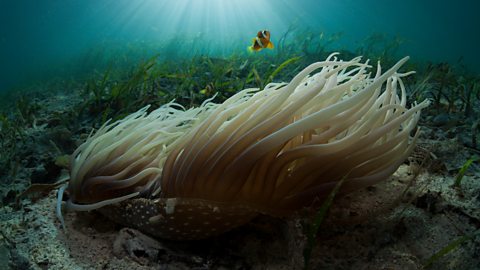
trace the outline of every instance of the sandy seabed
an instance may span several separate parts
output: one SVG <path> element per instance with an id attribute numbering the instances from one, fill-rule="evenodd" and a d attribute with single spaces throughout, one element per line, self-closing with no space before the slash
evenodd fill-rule
<path id="1" fill-rule="evenodd" d="M 428 146 L 446 157 L 432 160 L 429 165 L 419 169 L 415 163 L 405 164 L 388 180 L 369 188 L 337 199 L 330 210 L 329 217 L 321 226 L 311 260 L 311 269 L 421 269 L 431 256 L 464 235 L 476 235 L 434 262 L 430 269 L 480 269 L 480 237 L 478 233 L 480 226 L 480 171 L 478 166 L 471 167 L 463 180 L 460 190 L 452 187 L 455 176 L 446 169 L 445 163 L 457 163 L 464 159 L 465 149 L 454 141 L 436 141 L 423 138 L 421 144 Z M 303 251 L 306 243 L 305 226 L 314 212 L 305 211 L 285 220 L 260 215 L 247 224 L 225 234 L 201 241 L 175 242 L 152 238 L 134 229 L 121 227 L 95 212 L 65 214 L 66 230 L 62 229 L 55 215 L 56 194 L 52 191 L 48 196 L 34 202 L 27 199 L 22 200 L 20 209 L 14 209 L 12 205 L 0 208 L 0 269 L 213 269 L 304 269 Z"/>

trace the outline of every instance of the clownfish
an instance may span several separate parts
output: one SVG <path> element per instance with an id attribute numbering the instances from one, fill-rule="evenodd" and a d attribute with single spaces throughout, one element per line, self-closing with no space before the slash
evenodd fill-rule
<path id="1" fill-rule="evenodd" d="M 270 31 L 266 30 L 264 30 L 258 32 L 256 37 L 252 39 L 252 45 L 248 47 L 248 50 L 252 52 L 255 51 L 259 51 L 265 48 L 273 49 L 274 47 L 273 43 L 270 40 Z"/>

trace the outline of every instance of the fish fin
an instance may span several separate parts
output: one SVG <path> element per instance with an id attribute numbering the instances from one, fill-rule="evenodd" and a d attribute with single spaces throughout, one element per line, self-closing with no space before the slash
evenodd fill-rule
<path id="1" fill-rule="evenodd" d="M 266 47 L 266 48 L 273 49 L 274 47 L 273 43 L 269 41 Z"/>
<path id="2" fill-rule="evenodd" d="M 249 53 L 253 53 L 255 50 L 253 46 L 248 46 L 247 49 Z"/>

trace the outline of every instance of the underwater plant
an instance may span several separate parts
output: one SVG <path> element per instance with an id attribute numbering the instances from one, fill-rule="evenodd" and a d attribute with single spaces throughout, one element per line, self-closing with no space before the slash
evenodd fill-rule
<path id="1" fill-rule="evenodd" d="M 467 118 L 473 115 L 475 105 L 474 96 L 479 94 L 480 89 L 479 84 L 479 80 L 476 78 L 470 78 L 461 76 L 457 79 L 459 92 L 459 97 L 462 102 L 464 117 Z"/>
<path id="2" fill-rule="evenodd" d="M 87 110 L 90 114 L 98 116 L 101 111 L 102 118 L 118 117 L 123 114 L 139 103 L 143 104 L 148 101 L 151 103 L 155 102 L 153 93 L 156 89 L 154 78 L 151 74 L 158 57 L 156 55 L 148 59 L 142 61 L 134 68 L 126 74 L 118 74 L 111 68 L 107 69 L 100 77 L 94 76 L 88 80 L 83 89 L 83 94 L 85 101 L 81 106 L 80 111 Z"/>
<path id="3" fill-rule="evenodd" d="M 385 64 L 389 65 L 396 58 L 393 56 L 397 55 L 398 50 L 404 41 L 403 37 L 397 36 L 391 37 L 383 33 L 374 33 L 369 36 L 365 38 L 356 51 L 357 54 L 366 56 L 372 59 L 380 61 Z"/>
<path id="4" fill-rule="evenodd" d="M 9 116 L 5 114 L 0 112 L 0 168 L 4 168 L 0 172 L 0 178 L 5 175 L 6 176 L 8 175 L 10 180 L 6 182 L 11 182 L 15 178 L 18 167 L 20 161 L 16 154 L 18 150 L 25 140 L 25 137 L 23 123 L 24 121 L 18 115 L 14 116 Z"/>
<path id="5" fill-rule="evenodd" d="M 347 61 L 338 60 L 335 53 L 324 61 L 311 64 L 300 72 L 288 83 L 270 83 L 262 90 L 255 88 L 242 90 L 219 105 L 207 100 L 200 106 L 186 110 L 176 103 L 169 103 L 148 113 L 148 106 L 114 123 L 106 123 L 86 140 L 72 155 L 69 185 L 59 190 L 59 203 L 65 188 L 70 195 L 66 205 L 66 210 L 85 211 L 96 209 L 113 220 L 159 237 L 173 239 L 200 239 L 224 232 L 247 222 L 260 213 L 276 216 L 287 216 L 304 207 L 315 205 L 330 194 L 339 181 L 345 180 L 337 194 L 344 194 L 376 183 L 392 175 L 413 150 L 418 134 L 410 137 L 420 116 L 420 111 L 428 105 L 428 100 L 406 109 L 406 94 L 402 78 L 410 74 L 397 72 L 408 58 L 404 58 L 383 74 L 379 63 L 375 76 L 370 75 L 368 61 L 362 63 L 360 57 Z"/>
<path id="6" fill-rule="evenodd" d="M 26 96 L 22 96 L 16 101 L 16 105 L 19 119 L 26 125 L 31 125 L 34 123 L 35 119 L 35 115 L 36 113 L 39 109 L 39 105 L 37 104 Z"/>
<path id="7" fill-rule="evenodd" d="M 480 234 L 480 230 L 478 230 L 470 234 L 465 234 L 453 240 L 440 250 L 432 255 L 423 265 L 423 269 L 427 269 L 431 268 L 434 263 L 437 263 L 439 259 L 451 252 L 455 250 L 467 242 L 471 241 L 475 241 L 476 239 Z"/>
<path id="8" fill-rule="evenodd" d="M 465 161 L 465 162 L 459 170 L 454 182 L 453 186 L 457 188 L 460 188 L 462 180 L 463 179 L 466 172 L 473 162 L 477 161 L 480 159 L 477 157 L 473 157 Z"/>
<path id="9" fill-rule="evenodd" d="M 432 83 L 428 90 L 429 94 L 432 98 L 433 106 L 438 112 L 444 111 L 451 112 L 452 107 L 455 100 L 459 97 L 456 85 L 456 78 L 451 66 L 447 63 L 441 63 L 436 65 L 431 65 L 427 68 L 427 72 L 431 72 L 431 79 Z M 447 109 L 442 108 L 442 103 L 443 99 L 447 101 Z"/>

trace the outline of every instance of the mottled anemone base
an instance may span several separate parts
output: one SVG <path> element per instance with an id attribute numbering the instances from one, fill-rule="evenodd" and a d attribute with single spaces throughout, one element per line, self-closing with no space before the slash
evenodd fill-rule
<path id="1" fill-rule="evenodd" d="M 153 235 L 171 239 L 198 239 L 221 233 L 247 222 L 259 213 L 286 217 L 301 208 L 322 200 L 342 178 L 347 177 L 341 188 L 341 195 L 376 183 L 392 175 L 413 150 L 418 133 L 410 137 L 416 126 L 422 108 L 429 106 L 427 101 L 406 108 L 406 94 L 402 78 L 412 73 L 398 73 L 399 68 L 408 60 L 404 59 L 382 74 L 380 64 L 373 76 L 368 72 L 368 62 L 362 63 L 360 58 L 342 62 L 333 54 L 323 62 L 314 63 L 295 76 L 290 83 L 271 83 L 263 89 L 246 89 L 239 92 L 220 105 L 207 101 L 199 107 L 185 110 L 172 102 L 147 114 L 146 108 L 112 124 L 105 124 L 72 154 L 71 179 L 68 188 L 70 196 L 66 209 L 79 211 L 98 209 L 105 215 L 122 224 L 137 228 Z"/>
<path id="2" fill-rule="evenodd" d="M 115 222 L 129 227 L 136 228 L 151 235 L 166 239 L 185 240 L 193 240 L 206 238 L 223 233 L 246 223 L 258 214 L 258 209 L 240 204 L 223 204 L 195 199 L 163 199 L 151 200 L 143 198 L 138 198 L 103 207 L 98 210 Z"/>

